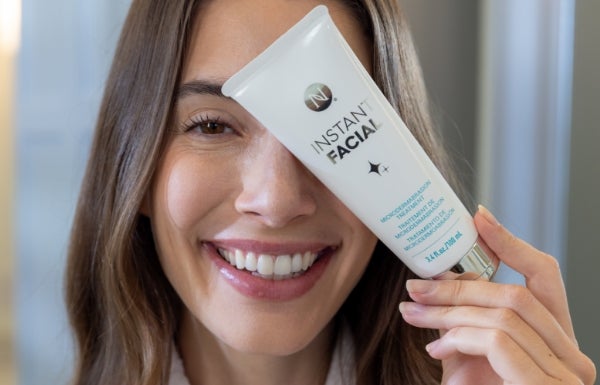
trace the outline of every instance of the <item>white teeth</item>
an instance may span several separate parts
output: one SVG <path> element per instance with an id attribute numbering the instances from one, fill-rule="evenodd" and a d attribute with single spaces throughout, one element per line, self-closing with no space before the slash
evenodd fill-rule
<path id="1" fill-rule="evenodd" d="M 244 256 L 240 250 L 236 250 L 235 253 L 235 263 L 237 268 L 240 269 L 244 269 L 245 267 L 245 258 Z"/>
<path id="2" fill-rule="evenodd" d="M 301 274 L 309 268 L 316 260 L 317 254 L 313 252 L 309 252 L 280 255 L 275 256 L 266 254 L 262 254 L 258 255 L 253 252 L 244 252 L 238 249 L 233 250 L 217 249 L 220 255 L 233 266 L 240 270 L 247 270 L 267 279 L 285 279 Z"/>
<path id="3" fill-rule="evenodd" d="M 307 252 L 303 254 L 302 261 L 302 270 L 306 270 L 311 266 L 314 261 L 316 257 L 317 256 L 311 253 Z"/>
<path id="4" fill-rule="evenodd" d="M 292 259 L 291 265 L 291 269 L 292 273 L 298 272 L 302 270 L 303 261 L 302 254 L 298 253 L 295 253 Z"/>
<path id="5" fill-rule="evenodd" d="M 275 275 L 289 275 L 292 271 L 292 260 L 290 256 L 291 255 L 284 255 L 277 257 L 275 260 L 274 267 L 274 271 L 273 271 Z"/>
<path id="6" fill-rule="evenodd" d="M 274 268 L 273 258 L 267 255 L 260 255 L 258 259 L 257 268 L 258 273 L 265 276 L 268 276 L 273 274 Z"/>
<path id="7" fill-rule="evenodd" d="M 245 269 L 249 271 L 257 271 L 258 258 L 256 256 L 253 252 L 249 252 L 246 256 L 245 265 Z"/>

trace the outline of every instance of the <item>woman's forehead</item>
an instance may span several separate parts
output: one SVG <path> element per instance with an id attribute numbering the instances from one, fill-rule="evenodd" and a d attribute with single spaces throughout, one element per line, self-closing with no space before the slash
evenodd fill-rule
<path id="1" fill-rule="evenodd" d="M 324 3 L 328 6 L 333 19 L 358 55 L 368 57 L 370 50 L 369 44 L 356 20 L 339 1 L 286 0 L 216 0 L 205 3 L 200 9 L 195 21 L 191 42 L 185 63 L 182 81 L 186 82 L 196 79 L 227 79 L 255 57 L 317 5 Z"/>

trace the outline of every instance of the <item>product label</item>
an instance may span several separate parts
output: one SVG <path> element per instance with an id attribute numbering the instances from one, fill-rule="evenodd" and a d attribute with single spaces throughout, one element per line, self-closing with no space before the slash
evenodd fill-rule
<path id="1" fill-rule="evenodd" d="M 453 219 L 456 209 L 452 207 L 445 208 L 446 199 L 442 196 L 436 196 L 432 186 L 431 180 L 427 180 L 412 194 L 404 201 L 384 216 L 380 218 L 380 223 L 384 224 L 387 223 L 394 225 L 396 230 L 393 238 L 403 240 L 403 251 L 409 252 L 426 242 L 429 244 L 438 240 L 438 238 L 449 237 L 446 233 L 440 234 L 437 232 L 451 220 L 458 221 L 458 219 Z M 444 244 L 444 247 L 437 250 L 425 259 L 430 262 L 446 251 L 461 237 L 460 232 L 451 236 Z"/>
<path id="2" fill-rule="evenodd" d="M 350 110 L 338 120 L 325 129 L 323 133 L 311 142 L 311 147 L 317 154 L 325 156 L 332 164 L 337 164 L 350 154 L 356 148 L 374 134 L 381 128 L 381 124 L 376 122 L 370 114 L 372 109 L 366 98 L 354 108 Z M 333 96 L 329 88 L 323 85 L 320 92 L 315 91 L 317 83 L 315 83 L 306 90 L 312 90 L 308 98 L 305 94 L 305 102 L 308 107 L 315 111 L 321 111 L 325 109 L 321 107 L 330 104 Z"/>
<path id="3" fill-rule="evenodd" d="M 326 109 L 330 106 L 333 99 L 332 92 L 328 86 L 320 83 L 312 83 L 306 90 L 304 96 L 304 101 L 307 107 L 312 110 L 316 112 L 324 111 Z"/>
<path id="4" fill-rule="evenodd" d="M 444 240 L 443 246 L 432 252 L 424 259 L 430 263 L 434 261 L 448 251 L 452 246 L 456 245 L 459 240 L 463 237 L 463 233 L 459 230 L 454 234 L 449 237 L 445 242 Z"/>
<path id="5" fill-rule="evenodd" d="M 412 270 L 421 277 L 433 277 L 448 269 L 461 258 L 476 240 L 477 234 L 469 214 L 401 119 L 347 45 L 325 11 L 295 28 L 302 33 L 290 33 L 283 36 L 255 60 L 226 82 L 223 87 L 224 94 L 235 99 L 254 116 L 369 228 Z"/>

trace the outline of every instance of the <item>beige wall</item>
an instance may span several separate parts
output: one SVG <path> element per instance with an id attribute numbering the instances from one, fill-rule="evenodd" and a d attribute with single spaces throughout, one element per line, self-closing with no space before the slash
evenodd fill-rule
<path id="1" fill-rule="evenodd" d="M 13 157 L 14 153 L 13 128 L 13 107 L 14 103 L 13 96 L 15 73 L 15 62 L 14 58 L 0 51 L 0 111 L 0 384 L 12 385 L 16 383 L 14 366 L 13 339 L 12 282 L 13 271 L 14 267 L 12 235 L 13 180 Z"/>

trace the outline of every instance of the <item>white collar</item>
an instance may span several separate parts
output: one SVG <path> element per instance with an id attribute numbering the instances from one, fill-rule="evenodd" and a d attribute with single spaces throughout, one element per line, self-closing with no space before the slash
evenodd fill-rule
<path id="1" fill-rule="evenodd" d="M 346 324 L 343 323 L 337 339 L 325 385 L 352 385 L 356 384 L 355 371 L 356 373 L 355 356 L 355 352 L 354 345 L 351 334 Z"/>
<path id="2" fill-rule="evenodd" d="M 353 385 L 356 383 L 355 374 L 355 368 L 354 345 L 350 334 L 346 327 L 342 327 L 342 331 L 340 336 L 337 340 L 325 385 Z M 169 381 L 169 385 L 190 385 L 189 381 L 185 375 L 183 363 L 176 348 L 173 348 Z"/>

